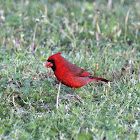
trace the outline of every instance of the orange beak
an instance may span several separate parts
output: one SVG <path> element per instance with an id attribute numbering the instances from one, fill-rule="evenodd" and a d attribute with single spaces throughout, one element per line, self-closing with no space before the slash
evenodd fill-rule
<path id="1" fill-rule="evenodd" d="M 46 65 L 44 66 L 47 68 L 54 66 L 53 65 L 53 63 L 47 61 Z"/>

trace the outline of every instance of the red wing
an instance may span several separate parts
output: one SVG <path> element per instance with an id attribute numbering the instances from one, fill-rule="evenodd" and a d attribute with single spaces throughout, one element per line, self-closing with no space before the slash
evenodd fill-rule
<path id="1" fill-rule="evenodd" d="M 91 74 L 83 69 L 82 69 L 79 67 L 73 64 L 69 64 L 68 69 L 70 74 L 71 72 L 71 74 L 76 76 L 83 77 L 90 76 Z"/>

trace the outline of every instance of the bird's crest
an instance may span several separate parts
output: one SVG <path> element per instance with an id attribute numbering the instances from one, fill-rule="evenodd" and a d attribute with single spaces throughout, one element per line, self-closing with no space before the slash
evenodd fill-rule
<path id="1" fill-rule="evenodd" d="M 60 52 L 55 54 L 53 55 L 61 55 L 63 53 Z"/>
<path id="2" fill-rule="evenodd" d="M 62 54 L 61 51 L 60 53 L 52 54 L 54 55 L 50 56 L 48 60 L 54 59 L 55 57 Z"/>

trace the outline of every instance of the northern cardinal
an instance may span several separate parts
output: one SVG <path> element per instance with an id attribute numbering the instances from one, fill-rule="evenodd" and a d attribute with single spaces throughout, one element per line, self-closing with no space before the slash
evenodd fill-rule
<path id="1" fill-rule="evenodd" d="M 57 97 L 57 101 L 56 105 L 58 109 L 58 101 L 60 89 L 61 83 L 67 86 L 76 89 L 74 88 L 79 88 L 86 85 L 88 83 L 92 81 L 101 81 L 108 82 L 110 81 L 103 78 L 96 77 L 95 78 L 92 74 L 69 62 L 63 57 L 62 58 L 61 53 L 57 53 L 53 55 L 48 58 L 46 65 L 47 68 L 51 67 L 54 72 L 55 75 L 59 81 L 60 81 L 59 86 Z"/>

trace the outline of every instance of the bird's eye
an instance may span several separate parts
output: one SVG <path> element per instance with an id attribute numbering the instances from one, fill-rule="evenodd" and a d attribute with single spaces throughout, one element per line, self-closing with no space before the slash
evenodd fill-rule
<path id="1" fill-rule="evenodd" d="M 49 62 L 54 63 L 55 59 L 50 59 L 52 60 L 46 60 Z"/>
<path id="2" fill-rule="evenodd" d="M 56 60 L 52 59 L 52 63 L 53 62 Z"/>

